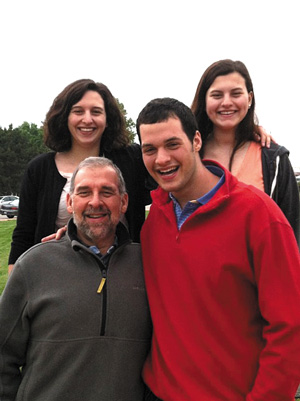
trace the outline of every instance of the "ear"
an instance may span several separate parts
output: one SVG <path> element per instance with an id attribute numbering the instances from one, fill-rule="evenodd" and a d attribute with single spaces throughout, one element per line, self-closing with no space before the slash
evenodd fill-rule
<path id="1" fill-rule="evenodd" d="M 249 108 L 250 108 L 252 103 L 253 97 L 253 92 L 252 91 L 248 93 L 248 100 Z"/>
<path id="2" fill-rule="evenodd" d="M 202 140 L 200 132 L 197 130 L 193 139 L 193 149 L 198 152 L 199 152 L 202 146 Z"/>
<path id="3" fill-rule="evenodd" d="M 68 193 L 67 192 L 66 201 L 67 207 L 67 211 L 71 214 L 73 213 L 72 200 L 72 196 Z"/>
<path id="4" fill-rule="evenodd" d="M 124 194 L 123 195 L 121 201 L 121 212 L 124 213 L 127 211 L 128 203 L 128 194 L 126 193 Z"/>

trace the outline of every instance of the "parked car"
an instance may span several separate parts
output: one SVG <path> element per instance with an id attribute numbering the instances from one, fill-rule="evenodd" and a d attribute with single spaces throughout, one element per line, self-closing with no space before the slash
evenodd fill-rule
<path id="1" fill-rule="evenodd" d="M 10 201 L 13 201 L 20 198 L 17 196 L 11 195 L 7 195 L 5 196 L 1 196 L 0 199 L 0 206 L 1 208 L 2 203 Z"/>
<path id="2" fill-rule="evenodd" d="M 1 200 L 0 207 L 0 214 L 5 215 L 9 218 L 13 218 L 13 217 L 17 216 L 18 212 L 19 202 L 19 198 L 14 196 L 12 197 L 14 199 L 2 202 L 2 198 Z M 6 196 L 8 197 L 3 197 L 6 198 L 11 198 L 10 196 Z"/>

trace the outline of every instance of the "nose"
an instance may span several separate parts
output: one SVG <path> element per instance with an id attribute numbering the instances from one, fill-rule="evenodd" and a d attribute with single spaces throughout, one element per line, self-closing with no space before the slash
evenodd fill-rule
<path id="1" fill-rule="evenodd" d="M 94 208 L 96 208 L 103 204 L 103 199 L 100 193 L 96 192 L 94 192 L 91 196 L 89 200 L 89 205 L 93 207 Z"/>
<path id="2" fill-rule="evenodd" d="M 222 105 L 225 106 L 231 105 L 232 103 L 231 96 L 228 94 L 224 94 L 222 101 Z"/>
<path id="3" fill-rule="evenodd" d="M 166 149 L 162 148 L 160 149 L 158 149 L 156 157 L 156 164 L 160 165 L 164 165 L 170 161 L 170 157 L 169 153 Z"/>
<path id="4" fill-rule="evenodd" d="M 86 111 L 83 116 L 82 121 L 87 124 L 88 124 L 92 122 L 92 116 L 90 112 L 88 111 Z"/>

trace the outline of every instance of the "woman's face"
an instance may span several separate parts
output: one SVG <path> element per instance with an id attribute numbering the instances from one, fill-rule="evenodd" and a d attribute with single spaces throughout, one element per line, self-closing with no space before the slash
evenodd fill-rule
<path id="1" fill-rule="evenodd" d="M 248 93 L 244 78 L 239 73 L 235 72 L 227 75 L 217 77 L 208 90 L 206 94 L 206 111 L 209 118 L 214 125 L 214 127 L 223 130 L 234 130 L 242 120 L 243 120 L 247 113 L 252 101 L 253 93 Z"/>
<path id="2" fill-rule="evenodd" d="M 104 101 L 97 91 L 88 90 L 83 96 L 80 101 L 72 106 L 68 119 L 68 127 L 72 137 L 72 146 L 76 145 L 85 148 L 97 146 L 100 146 L 101 138 L 107 124 L 106 121 L 106 114 Z"/>

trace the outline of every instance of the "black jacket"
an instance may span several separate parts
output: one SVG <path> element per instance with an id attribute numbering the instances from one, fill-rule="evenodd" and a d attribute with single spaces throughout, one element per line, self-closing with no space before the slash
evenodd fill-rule
<path id="1" fill-rule="evenodd" d="M 299 192 L 294 172 L 289 159 L 289 152 L 285 147 L 272 143 L 270 148 L 262 147 L 262 166 L 265 192 L 277 203 L 293 228 L 298 243 L 299 245 Z"/>
<path id="2" fill-rule="evenodd" d="M 55 162 L 55 152 L 50 152 L 45 154 L 39 155 L 30 162 L 24 175 L 21 190 L 17 224 L 13 234 L 13 238 L 9 260 L 9 264 L 13 264 L 21 254 L 35 244 L 39 243 L 42 238 L 55 232 L 55 223 L 58 211 L 59 203 L 62 190 L 67 180 L 59 174 Z M 134 242 L 140 242 L 139 236 L 142 225 L 145 219 L 145 205 L 151 204 L 150 191 L 154 186 L 144 166 L 139 144 L 134 144 L 125 148 L 116 150 L 104 155 L 115 163 L 120 169 L 123 175 L 129 197 L 129 204 L 126 214 L 130 235 Z"/>

